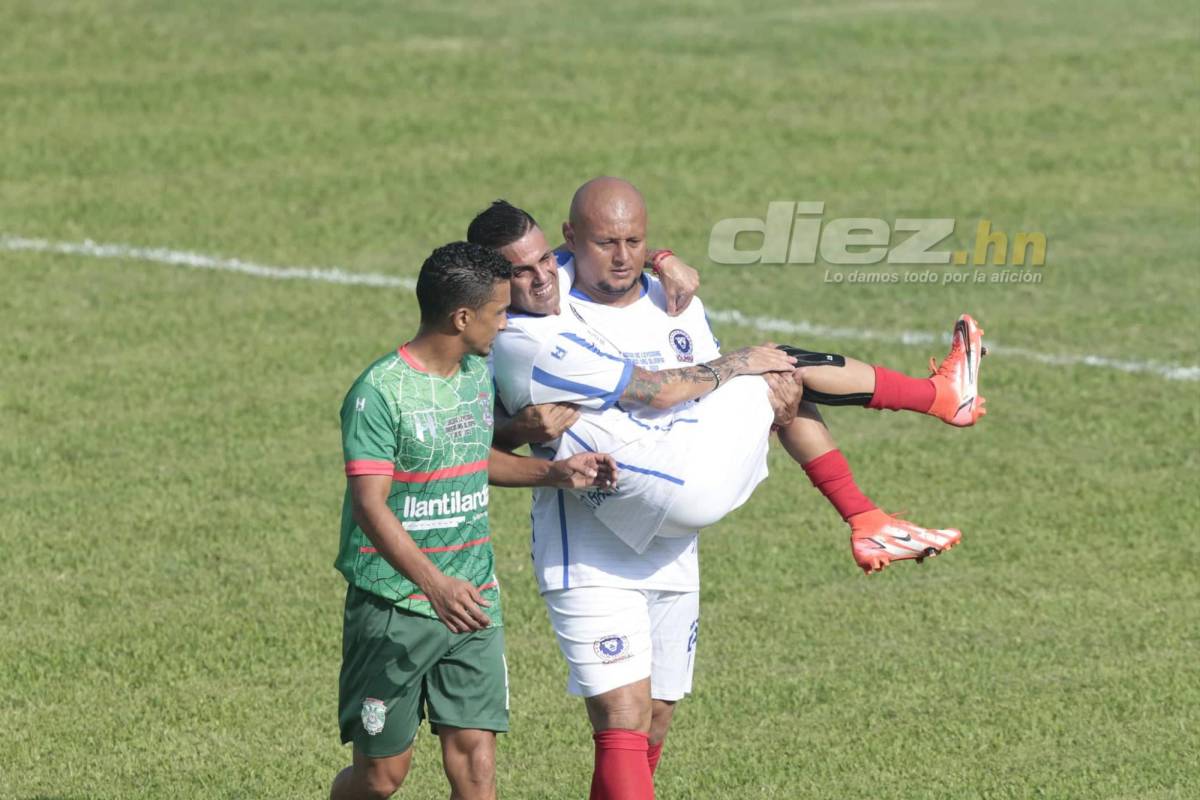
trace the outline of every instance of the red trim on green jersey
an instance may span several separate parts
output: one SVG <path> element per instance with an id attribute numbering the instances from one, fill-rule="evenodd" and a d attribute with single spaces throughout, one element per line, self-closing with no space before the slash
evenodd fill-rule
<path id="1" fill-rule="evenodd" d="M 487 543 L 490 539 L 490 535 L 466 542 L 452 545 L 424 548 L 420 548 L 422 553 L 435 553 L 457 551 Z M 376 547 L 370 546 L 363 546 L 359 548 L 359 552 L 365 554 L 373 554 L 378 552 Z"/>
<path id="2" fill-rule="evenodd" d="M 352 460 L 345 463 L 345 474 L 348 476 L 371 475 L 393 475 L 395 467 L 393 462 L 387 461 L 365 460 Z"/>
<path id="3" fill-rule="evenodd" d="M 397 349 L 397 353 L 409 366 L 418 371 L 424 373 L 428 372 L 427 368 L 412 355 L 408 348 L 411 342 L 407 342 Z"/>
<path id="4" fill-rule="evenodd" d="M 411 483 L 422 483 L 467 475 L 486 470 L 488 465 L 487 458 L 477 461 L 438 469 L 426 472 L 413 472 L 395 471 L 393 475 L 393 480 Z"/>
<path id="5" fill-rule="evenodd" d="M 456 551 L 484 544 L 490 541 L 490 535 L 462 543 L 437 547 L 421 548 L 422 553 L 434 553 Z"/>

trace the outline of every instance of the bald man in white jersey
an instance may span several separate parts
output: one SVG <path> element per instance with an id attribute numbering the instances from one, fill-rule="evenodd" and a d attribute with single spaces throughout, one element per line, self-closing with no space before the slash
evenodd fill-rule
<path id="1" fill-rule="evenodd" d="M 794 360 L 772 347 L 749 348 L 721 357 L 698 300 L 677 318 L 665 315 L 667 300 L 658 283 L 642 275 L 646 210 L 637 191 L 623 181 L 601 179 L 587 183 L 576 195 L 564 234 L 575 255 L 573 288 L 560 298 L 552 281 L 543 279 L 553 258 L 532 218 L 500 240 L 489 241 L 484 211 L 472 226 L 472 240 L 497 247 L 514 265 L 514 304 L 542 314 L 514 314 L 496 349 L 496 378 L 500 397 L 511 413 L 530 403 L 566 401 L 582 405 L 581 419 L 543 454 L 591 449 L 611 450 L 622 468 L 619 493 L 538 492 L 534 504 L 534 557 L 538 581 L 570 670 L 570 690 L 583 695 L 597 735 L 592 797 L 653 797 L 652 776 L 675 702 L 690 690 L 698 621 L 697 531 L 742 503 L 765 474 L 766 442 L 774 414 L 761 379 L 738 377 L 771 371 L 791 373 Z M 923 537 L 921 551 L 899 550 L 892 558 L 916 557 L 945 549 L 957 541 L 958 531 L 930 531 L 887 517 L 860 494 L 846 468 L 832 487 L 823 485 L 808 467 L 828 456 L 840 456 L 819 419 L 810 414 L 781 430 L 781 440 L 835 505 L 858 506 L 848 517 L 887 518 L 874 532 L 891 546 L 888 525 L 902 538 Z M 711 453 L 718 453 L 720 481 L 704 483 L 714 472 Z M 699 404 L 693 400 L 720 388 Z"/>

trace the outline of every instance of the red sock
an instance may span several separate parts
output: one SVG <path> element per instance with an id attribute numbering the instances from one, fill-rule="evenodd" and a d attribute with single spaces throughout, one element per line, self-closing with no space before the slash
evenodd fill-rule
<path id="1" fill-rule="evenodd" d="M 654 800 L 654 789 L 648 758 L 648 735 L 637 731 L 620 729 L 609 729 L 594 734 L 595 748 L 595 761 L 590 800 Z"/>
<path id="2" fill-rule="evenodd" d="M 875 391 L 865 407 L 876 409 L 907 410 L 923 413 L 929 411 L 935 399 L 935 386 L 929 378 L 915 378 L 893 371 L 881 366 L 874 366 L 875 378 Z"/>
<path id="3" fill-rule="evenodd" d="M 844 520 L 848 521 L 851 516 L 875 509 L 875 504 L 861 492 L 854 480 L 849 464 L 839 450 L 835 449 L 803 464 L 802 467 L 814 485 L 837 510 Z"/>
<path id="4" fill-rule="evenodd" d="M 647 758 L 651 774 L 653 775 L 657 767 L 662 753 L 663 743 L 661 742 L 655 745 L 649 745 L 647 752 Z"/>

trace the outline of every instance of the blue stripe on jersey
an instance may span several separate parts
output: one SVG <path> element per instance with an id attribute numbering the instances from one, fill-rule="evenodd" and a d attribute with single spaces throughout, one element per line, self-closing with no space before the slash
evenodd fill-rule
<path id="1" fill-rule="evenodd" d="M 683 479 L 658 471 L 639 467 L 620 462 L 616 462 L 620 468 L 662 479 L 681 486 L 686 485 Z"/>
<path id="2" fill-rule="evenodd" d="M 563 489 L 557 490 L 557 501 L 560 525 L 562 554 L 562 577 L 563 589 L 569 588 L 568 551 L 568 537 L 566 524 L 564 500 Z"/>
<path id="3" fill-rule="evenodd" d="M 591 447 L 572 431 L 568 429 L 564 432 L 588 452 L 595 452 L 593 448 Z"/>
<path id="4" fill-rule="evenodd" d="M 558 266 L 564 266 L 572 259 L 573 255 L 571 252 L 564 250 L 556 250 L 554 253 L 557 265 Z"/>
<path id="5" fill-rule="evenodd" d="M 686 484 L 684 480 L 671 475 L 654 470 L 643 468 L 617 461 L 618 467 L 642 474 L 663 479 L 681 486 Z M 588 452 L 596 452 L 592 448 L 577 435 L 568 429 L 564 432 Z"/>
<path id="6" fill-rule="evenodd" d="M 610 390 L 568 380 L 552 374 L 536 366 L 532 370 L 532 379 L 543 385 L 567 391 L 586 398 L 597 398 L 606 396 Z"/>
<path id="7" fill-rule="evenodd" d="M 599 410 L 606 410 L 616 403 L 632 378 L 634 366 L 632 362 L 625 362 L 625 367 L 615 387 L 610 390 L 568 380 L 552 374 L 535 366 L 532 372 L 532 379 L 543 385 L 562 390 L 586 398 L 596 398 L 604 401 Z"/>
<path id="8" fill-rule="evenodd" d="M 628 360 L 605 352 L 597 348 L 594 344 L 574 333 L 570 332 L 561 332 L 559 335 L 599 356 L 618 362 L 624 363 Z"/>
<path id="9" fill-rule="evenodd" d="M 632 378 L 635 365 L 633 362 L 626 362 L 621 376 L 616 386 L 600 410 L 606 410 L 618 401 L 630 382 Z"/>

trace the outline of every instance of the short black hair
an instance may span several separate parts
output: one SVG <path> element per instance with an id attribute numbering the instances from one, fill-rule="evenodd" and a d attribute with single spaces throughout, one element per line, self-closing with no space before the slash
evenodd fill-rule
<path id="1" fill-rule="evenodd" d="M 488 302 L 497 281 L 511 279 L 512 271 L 509 262 L 492 249 L 466 242 L 454 242 L 436 248 L 422 265 L 417 281 L 416 292 L 423 324 L 437 323 L 456 308 L 478 309 Z"/>
<path id="2" fill-rule="evenodd" d="M 468 227 L 467 236 L 468 241 L 496 250 L 500 249 L 520 239 L 537 224 L 534 218 L 527 212 L 509 203 L 503 199 L 498 199 L 474 218 Z"/>

